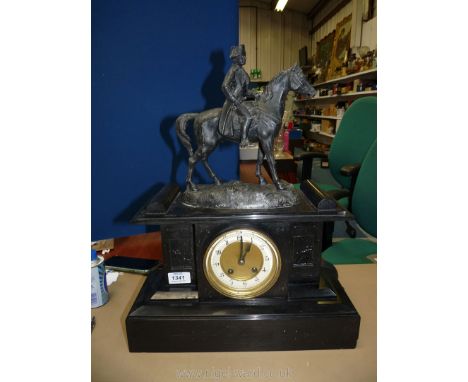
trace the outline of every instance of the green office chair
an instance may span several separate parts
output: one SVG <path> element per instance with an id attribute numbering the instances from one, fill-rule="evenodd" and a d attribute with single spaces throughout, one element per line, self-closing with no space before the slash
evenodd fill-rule
<path id="1" fill-rule="evenodd" d="M 359 171 L 359 167 L 373 142 L 376 140 L 377 132 L 377 97 L 363 97 L 353 102 L 344 115 L 338 130 L 332 142 L 328 156 L 320 152 L 305 152 L 297 153 L 294 157 L 295 160 L 303 162 L 301 180 L 312 178 L 312 172 L 313 162 L 314 158 L 328 159 L 331 175 L 342 188 L 338 188 L 334 185 L 320 183 L 316 183 L 319 188 L 332 196 L 345 208 L 352 210 L 351 205 L 353 189 Z"/>
<path id="2" fill-rule="evenodd" d="M 369 150 L 361 166 L 356 182 L 352 198 L 353 212 L 356 221 L 363 230 L 372 237 L 377 238 L 377 141 L 375 141 Z M 337 264 L 371 263 L 369 256 L 377 253 L 377 243 L 371 240 L 363 239 L 344 239 L 334 243 L 322 253 L 322 258 L 330 263 Z"/>

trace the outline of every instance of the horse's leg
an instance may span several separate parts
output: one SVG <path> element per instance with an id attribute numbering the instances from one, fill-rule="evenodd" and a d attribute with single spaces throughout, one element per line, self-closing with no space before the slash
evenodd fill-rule
<path id="1" fill-rule="evenodd" d="M 218 185 L 222 184 L 219 179 L 209 165 L 206 159 L 216 146 L 212 146 L 208 147 L 204 146 L 200 146 L 189 159 L 189 167 L 188 174 L 186 179 L 186 183 L 190 190 L 194 191 L 198 191 L 198 189 L 191 179 L 193 170 L 197 162 L 201 160 L 203 164 L 210 176 L 214 181 Z"/>
<path id="2" fill-rule="evenodd" d="M 257 160 L 256 169 L 256 175 L 259 180 L 259 184 L 263 185 L 267 184 L 266 180 L 263 177 L 261 173 L 261 167 L 264 159 L 264 155 L 263 150 L 260 144 L 259 143 Z"/>
<path id="3" fill-rule="evenodd" d="M 273 153 L 273 139 L 265 139 L 267 140 L 261 141 L 262 147 L 268 163 L 272 177 L 273 182 L 278 190 L 282 190 L 285 188 L 284 187 L 279 181 L 275 166 L 275 161 Z"/>
<path id="4" fill-rule="evenodd" d="M 212 169 L 209 164 L 207 160 L 207 155 L 208 157 L 209 153 L 203 158 L 202 159 L 202 163 L 203 163 L 205 168 L 209 174 L 210 176 L 214 181 L 216 185 L 221 185 L 222 182 L 221 182 Z"/>
<path id="5" fill-rule="evenodd" d="M 208 162 L 208 157 L 217 146 L 222 136 L 217 132 L 217 119 L 214 121 L 208 121 L 203 124 L 201 130 L 203 137 L 199 142 L 200 143 L 199 147 L 201 148 L 201 159 L 204 166 L 210 177 L 212 178 L 216 185 L 220 185 L 221 182 L 213 170 L 210 166 Z"/>
<path id="6" fill-rule="evenodd" d="M 186 183 L 188 189 L 192 191 L 198 191 L 198 189 L 194 183 L 192 181 L 192 176 L 193 170 L 200 157 L 199 153 L 199 149 L 197 149 L 194 154 L 189 157 L 188 162 L 189 167 L 187 172 Z"/>
<path id="7" fill-rule="evenodd" d="M 221 182 L 212 169 L 207 161 L 208 157 L 214 149 L 215 149 L 216 145 L 211 145 L 208 147 L 204 146 L 206 147 L 203 148 L 202 157 L 201 159 L 204 166 L 210 176 L 214 181 L 216 185 L 220 185 L 222 183 Z"/>

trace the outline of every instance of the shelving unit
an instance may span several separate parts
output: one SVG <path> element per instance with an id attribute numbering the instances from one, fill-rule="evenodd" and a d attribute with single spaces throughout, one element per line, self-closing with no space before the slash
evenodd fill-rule
<path id="1" fill-rule="evenodd" d="M 330 145 L 333 140 L 335 136 L 335 135 L 329 133 L 321 132 L 314 132 L 306 130 L 304 133 L 304 138 L 309 139 L 311 139 L 322 144 L 329 145 Z"/>
<path id="2" fill-rule="evenodd" d="M 338 120 L 342 118 L 335 116 L 320 115 L 308 114 L 293 114 L 295 117 L 311 119 L 321 119 Z"/>
<path id="3" fill-rule="evenodd" d="M 369 96 L 377 96 L 377 90 L 349 91 L 345 93 L 328 95 L 331 89 L 339 85 L 343 85 L 348 84 L 356 80 L 360 80 L 365 83 L 370 81 L 373 88 L 377 81 L 377 69 L 374 68 L 321 82 L 313 85 L 317 92 L 316 96 L 312 98 L 307 98 L 293 99 L 296 105 L 295 109 L 301 105 L 301 112 L 293 111 L 294 117 L 303 119 L 334 122 L 334 126 L 327 122 L 325 127 L 328 131 L 310 132 L 311 137 L 321 136 L 332 140 L 335 136 L 334 132 L 338 130 L 342 117 L 331 115 L 326 115 L 302 112 L 310 105 L 318 105 L 321 107 L 327 105 L 334 105 L 339 102 L 343 102 L 352 101 L 358 98 Z M 322 89 L 326 89 L 328 94 L 320 96 L 319 94 Z M 321 122 L 323 130 L 325 122 Z"/>
<path id="4" fill-rule="evenodd" d="M 316 102 L 325 101 L 329 101 L 334 100 L 338 102 L 342 100 L 349 100 L 371 95 L 377 95 L 377 90 L 372 90 L 368 91 L 354 92 L 349 92 L 344 94 L 327 96 L 319 96 L 311 98 L 298 99 L 294 99 L 295 102 L 309 102 L 313 101 Z"/>
<path id="5" fill-rule="evenodd" d="M 317 87 L 323 87 L 327 85 L 332 85 L 337 83 L 341 83 L 351 81 L 355 79 L 371 79 L 377 76 L 377 69 L 370 69 L 368 70 L 354 73 L 346 76 L 340 77 L 322 82 L 321 83 L 317 83 L 312 86 Z"/>
<path id="6" fill-rule="evenodd" d="M 334 138 L 335 136 L 335 134 L 332 134 L 324 132 L 320 132 L 317 134 L 331 138 Z"/>

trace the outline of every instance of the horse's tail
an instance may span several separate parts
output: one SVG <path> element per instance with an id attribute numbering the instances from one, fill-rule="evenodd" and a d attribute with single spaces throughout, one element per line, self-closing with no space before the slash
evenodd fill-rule
<path id="1" fill-rule="evenodd" d="M 197 113 L 187 113 L 180 115 L 176 120 L 176 132 L 180 140 L 183 145 L 188 151 L 190 156 L 194 155 L 193 154 L 193 149 L 191 143 L 190 137 L 187 133 L 186 130 L 187 126 L 187 122 L 194 118 L 199 114 Z"/>

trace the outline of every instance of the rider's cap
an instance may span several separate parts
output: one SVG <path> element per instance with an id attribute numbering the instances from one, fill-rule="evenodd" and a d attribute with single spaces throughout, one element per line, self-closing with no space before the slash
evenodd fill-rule
<path id="1" fill-rule="evenodd" d="M 231 47 L 230 57 L 231 59 L 237 57 L 241 55 L 244 56 L 246 55 L 245 47 L 244 44 L 240 44 L 239 46 L 235 46 Z"/>

